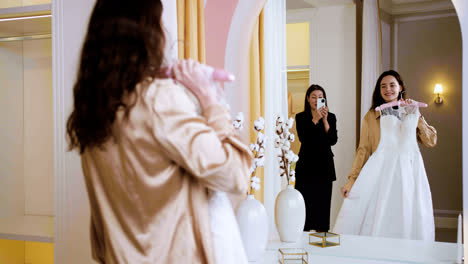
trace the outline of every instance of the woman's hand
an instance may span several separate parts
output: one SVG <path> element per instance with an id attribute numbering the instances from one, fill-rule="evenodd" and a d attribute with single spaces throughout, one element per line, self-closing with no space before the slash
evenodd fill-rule
<path id="1" fill-rule="evenodd" d="M 328 117 L 328 108 L 329 107 L 325 106 L 321 108 L 320 107 L 319 111 L 321 114 L 323 118 L 322 121 L 323 119 L 324 129 L 325 127 L 325 132 L 328 132 L 330 128 L 330 125 L 329 125 L 327 117 Z"/>
<path id="2" fill-rule="evenodd" d="M 318 111 L 321 113 L 321 114 L 324 119 L 324 122 L 326 118 L 327 120 L 328 112 L 328 107 L 326 106 L 321 107 Z"/>
<path id="3" fill-rule="evenodd" d="M 406 99 L 402 99 L 404 98 L 400 99 L 400 102 L 403 102 L 407 104 L 411 104 L 415 102 L 413 99 L 408 99 L 410 98 Z"/>
<path id="4" fill-rule="evenodd" d="M 203 109 L 214 103 L 217 103 L 216 94 L 216 90 L 214 87 L 210 87 L 213 85 L 204 72 L 198 62 L 197 62 L 190 59 L 186 60 L 180 60 L 174 63 L 172 68 L 174 79 L 182 84 L 192 92 L 196 96 L 199 101 L 202 108 Z"/>
<path id="5" fill-rule="evenodd" d="M 341 192 L 344 198 L 347 198 L 351 189 L 355 182 L 355 179 L 349 179 L 347 183 L 341 188 Z"/>

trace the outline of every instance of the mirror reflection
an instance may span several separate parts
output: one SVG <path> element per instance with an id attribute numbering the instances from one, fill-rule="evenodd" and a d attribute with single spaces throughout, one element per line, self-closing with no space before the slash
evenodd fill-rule
<path id="1" fill-rule="evenodd" d="M 329 165 L 314 165 L 309 161 L 305 175 L 297 172 L 296 187 L 305 196 L 307 215 L 305 231 L 329 229 L 331 232 L 341 215 L 345 223 L 349 218 L 340 209 L 356 214 L 356 206 L 343 206 L 350 197 L 344 198 L 342 192 L 343 186 L 352 197 L 354 184 L 347 177 L 356 174 L 356 185 L 364 174 L 363 169 L 370 160 L 381 159 L 381 165 L 374 165 L 368 178 L 381 179 L 373 185 L 363 180 L 359 185 L 368 185 L 364 190 L 375 192 L 370 200 L 374 203 L 386 201 L 387 210 L 403 210 L 401 205 L 419 196 L 418 206 L 407 209 L 413 216 L 418 211 L 424 211 L 426 215 L 420 218 L 426 227 L 419 237 L 401 237 L 413 239 L 431 239 L 430 230 L 433 225 L 435 241 L 457 242 L 457 215 L 462 212 L 461 109 L 461 34 L 458 19 L 453 8 L 441 10 L 407 10 L 394 8 L 404 6 L 405 1 L 380 1 L 380 28 L 376 38 L 381 39 L 379 54 L 381 64 L 371 85 L 364 86 L 362 71 L 363 55 L 361 38 L 363 34 L 361 29 L 362 1 L 337 1 L 332 5 L 317 1 L 287 0 L 288 113 L 290 117 L 298 118 L 305 109 L 306 93 L 312 84 L 322 86 L 327 96 L 327 110 L 336 116 L 337 142 L 331 147 L 336 175 L 336 181 L 319 171 Z M 378 131 L 379 138 L 372 146 L 367 157 L 361 157 L 358 147 L 364 140 L 362 134 L 367 129 L 364 115 L 369 111 L 376 84 L 383 103 L 396 99 L 387 97 L 406 98 L 425 103 L 427 107 L 418 109 L 417 119 L 412 121 L 409 114 L 397 122 L 393 116 L 388 118 L 394 126 L 385 130 L 390 133 L 398 124 L 400 133 L 394 132 L 384 141 L 411 142 L 419 145 L 414 149 L 421 157 L 402 158 L 394 165 L 391 160 L 399 156 L 388 152 L 380 157 L 375 157 L 384 132 Z M 330 202 L 325 198 L 308 201 L 307 197 L 311 193 L 318 194 L 324 190 L 316 184 L 325 178 L 332 184 Z M 400 76 L 407 91 L 401 94 L 401 84 L 396 80 L 395 92 L 390 87 L 395 80 L 378 82 L 379 75 L 389 70 L 395 70 Z M 395 232 L 409 232 L 402 223 L 408 220 L 380 215 L 386 224 L 398 227 Z M 300 153 L 305 146 L 303 140 L 297 140 L 291 147 L 295 153 Z M 401 134 L 402 126 L 414 127 L 410 135 Z M 390 163 L 405 174 L 390 173 Z M 382 124 L 382 113 L 378 113 L 378 129 Z M 395 234 L 375 233 L 376 236 L 391 237 Z M 323 222 L 328 219 L 329 226 L 312 226 Z M 399 114 L 403 114 L 405 107 L 400 107 Z M 390 74 L 387 79 L 399 79 Z M 294 128 L 297 138 L 300 128 Z M 379 206 L 377 211 L 382 211 L 385 206 Z M 417 169 L 418 173 L 405 173 Z M 380 198 L 388 194 L 388 200 Z M 397 181 L 396 174 L 403 176 Z M 329 203 L 329 214 L 322 208 L 328 208 Z M 362 166 L 354 166 L 361 161 Z M 378 222 L 367 219 L 372 223 Z"/>

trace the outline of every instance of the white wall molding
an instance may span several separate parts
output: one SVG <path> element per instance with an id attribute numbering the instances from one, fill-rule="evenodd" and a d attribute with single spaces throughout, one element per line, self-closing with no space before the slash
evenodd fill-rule
<path id="1" fill-rule="evenodd" d="M 458 219 L 458 215 L 463 213 L 462 211 L 454 210 L 434 209 L 434 216 L 435 226 L 436 228 L 457 229 Z"/>
<path id="2" fill-rule="evenodd" d="M 2 8 L 0 8 L 0 17 L 9 17 L 11 14 L 11 17 L 18 17 L 18 14 L 33 13 L 40 13 L 47 12 L 51 11 L 52 4 L 40 4 L 38 5 L 22 6 L 18 7 Z"/>
<path id="3" fill-rule="evenodd" d="M 303 1 L 315 7 L 332 6 L 343 5 L 354 4 L 354 0 L 332 0 L 334 1 L 326 0 L 305 0 Z"/>
<path id="4" fill-rule="evenodd" d="M 55 234 L 54 238 L 55 242 L 54 259 L 59 263 L 65 256 L 65 252 L 62 250 L 64 238 L 65 220 L 60 213 L 64 210 L 66 199 L 64 189 L 66 182 L 66 178 L 60 176 L 65 175 L 66 169 L 65 153 L 66 145 L 64 135 L 65 129 L 65 117 L 63 88 L 64 86 L 64 61 L 63 28 L 63 2 L 60 0 L 52 1 L 52 53 L 53 89 L 53 102 L 54 124 L 54 176 L 55 204 L 54 208 L 56 216 L 54 230 Z"/>
<path id="5" fill-rule="evenodd" d="M 318 9 L 315 9 L 311 15 L 309 19 L 309 43 L 310 47 L 309 56 L 309 84 L 316 82 L 319 77 L 319 68 L 320 44 L 319 40 L 320 40 L 319 26 L 317 15 Z"/>
<path id="6" fill-rule="evenodd" d="M 299 9 L 287 10 L 286 15 L 286 23 L 292 23 L 309 22 L 313 17 L 317 11 L 317 9 L 315 8 L 305 8 L 303 9 Z"/>
<path id="7" fill-rule="evenodd" d="M 413 21 L 426 20 L 436 19 L 450 17 L 457 17 L 457 15 L 455 11 L 454 10 L 450 10 L 450 11 L 442 13 L 435 14 L 431 13 L 427 14 L 428 13 L 423 14 L 419 14 L 408 16 L 401 17 L 399 16 L 394 17 L 394 21 L 397 23 Z"/>
<path id="8" fill-rule="evenodd" d="M 398 28 L 399 26 L 397 22 L 394 22 L 393 25 L 392 30 L 393 34 L 392 49 L 392 66 L 393 70 L 398 71 Z"/>
<path id="9" fill-rule="evenodd" d="M 432 0 L 430 1 L 425 1 L 405 3 L 397 3 L 396 4 L 394 0 L 391 10 L 391 14 L 394 15 L 410 14 L 430 12 L 450 10 L 454 10 L 453 4 L 452 4 L 451 0 Z"/>

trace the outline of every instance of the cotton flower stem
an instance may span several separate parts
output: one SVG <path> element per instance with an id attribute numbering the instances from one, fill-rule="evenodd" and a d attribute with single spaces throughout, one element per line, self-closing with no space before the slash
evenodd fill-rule
<path id="1" fill-rule="evenodd" d="M 285 167 L 285 171 L 288 183 L 289 185 L 289 164 L 285 157 L 286 157 L 286 154 L 284 150 L 280 150 L 282 151 L 282 160 L 285 166 L 284 169 Z"/>
<path id="2" fill-rule="evenodd" d="M 251 179 L 255 176 L 255 172 L 253 172 L 250 177 L 249 180 L 249 186 L 248 195 L 253 194 L 254 190 L 251 184 Z"/>

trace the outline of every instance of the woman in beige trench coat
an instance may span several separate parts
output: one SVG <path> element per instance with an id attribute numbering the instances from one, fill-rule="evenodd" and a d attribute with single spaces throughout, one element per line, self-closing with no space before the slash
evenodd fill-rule
<path id="1" fill-rule="evenodd" d="M 91 237 L 93 258 L 100 263 L 214 263 L 213 248 L 209 227 L 207 188 L 239 194 L 246 193 L 249 183 L 250 151 L 234 134 L 228 110 L 217 101 L 215 93 L 202 71 L 199 64 L 192 61 L 177 62 L 173 69 L 176 81 L 162 76 L 165 41 L 163 27 L 161 23 L 162 5 L 159 0 L 124 1 L 120 0 L 98 0 L 91 15 L 87 34 L 83 45 L 77 79 L 74 88 L 74 107 L 67 123 L 67 132 L 70 142 L 70 149 L 77 149 L 81 155 L 82 166 L 91 207 Z"/>

